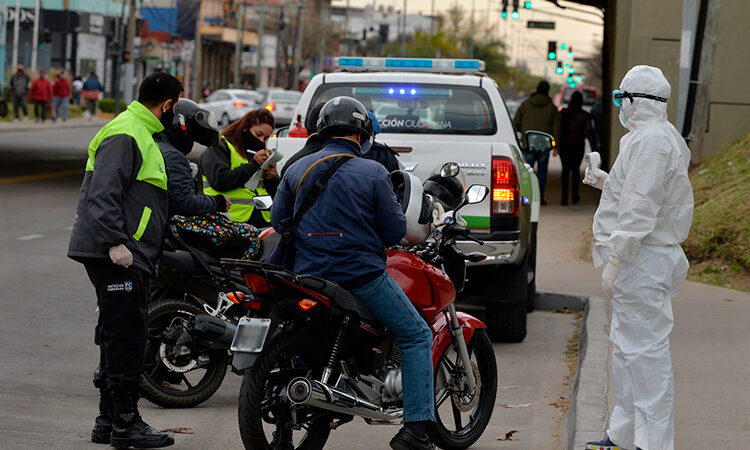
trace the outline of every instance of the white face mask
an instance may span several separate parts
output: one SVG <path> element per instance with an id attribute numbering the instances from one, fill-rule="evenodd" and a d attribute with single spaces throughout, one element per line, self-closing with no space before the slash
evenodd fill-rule
<path id="1" fill-rule="evenodd" d="M 628 127 L 627 122 L 628 124 L 628 118 L 626 114 L 624 113 L 622 109 L 620 109 L 619 114 L 619 119 L 623 127 Z"/>

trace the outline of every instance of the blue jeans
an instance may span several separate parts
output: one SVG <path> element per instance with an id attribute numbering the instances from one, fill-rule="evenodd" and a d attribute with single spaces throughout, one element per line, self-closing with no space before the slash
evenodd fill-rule
<path id="1" fill-rule="evenodd" d="M 548 169 L 548 165 L 550 152 L 530 152 L 525 155 L 526 162 L 533 167 L 536 162 L 537 166 L 535 170 L 539 181 L 541 200 L 544 200 L 545 187 Z"/>
<path id="2" fill-rule="evenodd" d="M 384 273 L 373 281 L 362 287 L 352 291 L 370 310 L 382 324 L 388 328 L 398 343 L 402 353 L 402 374 L 404 417 L 404 422 L 434 421 L 434 386 L 431 349 L 432 335 L 430 329 L 398 285 L 388 274 Z"/>
<path id="3" fill-rule="evenodd" d="M 55 116 L 55 119 L 60 119 L 67 120 L 68 116 L 68 107 L 69 99 L 66 97 L 53 97 L 53 108 Z"/>

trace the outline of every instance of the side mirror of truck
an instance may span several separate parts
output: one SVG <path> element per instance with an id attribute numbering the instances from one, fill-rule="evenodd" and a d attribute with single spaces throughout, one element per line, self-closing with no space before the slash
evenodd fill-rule
<path id="1" fill-rule="evenodd" d="M 554 137 L 547 133 L 529 130 L 524 135 L 524 145 L 526 152 L 535 152 L 540 153 L 547 152 L 553 149 L 556 145 Z"/>

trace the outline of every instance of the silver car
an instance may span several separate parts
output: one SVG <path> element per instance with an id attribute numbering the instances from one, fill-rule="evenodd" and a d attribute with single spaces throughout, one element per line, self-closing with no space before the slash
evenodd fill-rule
<path id="1" fill-rule="evenodd" d="M 272 112 L 277 126 L 284 126 L 290 124 L 297 109 L 298 104 L 301 97 L 301 92 L 288 90 L 274 89 L 258 89 L 264 96 L 262 103 L 266 109 Z"/>
<path id="2" fill-rule="evenodd" d="M 263 95 L 253 91 L 238 89 L 221 89 L 213 92 L 207 97 L 205 102 L 201 105 L 212 112 L 221 126 L 225 127 L 244 116 L 247 112 L 262 107 L 263 103 Z"/>

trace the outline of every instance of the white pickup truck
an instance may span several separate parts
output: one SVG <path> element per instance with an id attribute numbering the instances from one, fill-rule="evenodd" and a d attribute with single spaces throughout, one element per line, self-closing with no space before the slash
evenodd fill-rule
<path id="1" fill-rule="evenodd" d="M 479 251 L 488 255 L 487 259 L 468 268 L 465 295 L 479 300 L 486 305 L 489 333 L 496 341 L 521 342 L 526 334 L 526 314 L 533 309 L 535 289 L 536 234 L 539 215 L 540 197 L 537 176 L 526 166 L 512 121 L 496 83 L 482 72 L 485 63 L 475 60 L 340 57 L 337 61 L 339 72 L 316 75 L 303 93 L 290 129 L 298 134 L 311 107 L 338 96 L 355 97 L 376 115 L 382 131 L 375 140 L 386 143 L 398 153 L 403 167 L 425 180 L 434 169 L 449 161 L 456 161 L 462 169 L 467 185 L 480 184 L 490 187 L 492 193 L 482 203 L 466 206 L 461 213 L 475 237 L 485 242 L 483 246 L 467 241 L 461 244 L 464 251 Z M 267 146 L 289 157 L 303 147 L 305 138 L 277 137 L 269 140 Z M 531 150 L 548 151 L 554 144 L 552 137 L 543 133 L 529 132 L 523 139 Z"/>

